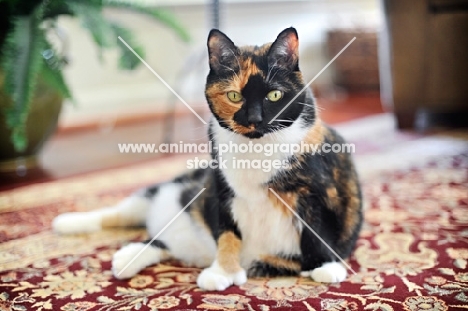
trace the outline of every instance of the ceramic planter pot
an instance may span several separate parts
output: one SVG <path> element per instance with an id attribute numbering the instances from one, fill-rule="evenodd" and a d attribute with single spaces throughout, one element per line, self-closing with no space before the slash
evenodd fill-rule
<path id="1" fill-rule="evenodd" d="M 0 73 L 0 167 L 0 171 L 15 171 L 20 166 L 27 169 L 36 167 L 38 165 L 37 161 L 37 157 L 44 144 L 56 130 L 59 116 L 62 106 L 63 98 L 55 91 L 39 79 L 33 98 L 31 102 L 26 124 L 26 133 L 28 141 L 28 147 L 22 152 L 16 151 L 11 140 L 11 132 L 6 126 L 5 120 L 3 112 L 5 107 L 12 105 L 12 100 L 3 90 L 3 78 Z"/>

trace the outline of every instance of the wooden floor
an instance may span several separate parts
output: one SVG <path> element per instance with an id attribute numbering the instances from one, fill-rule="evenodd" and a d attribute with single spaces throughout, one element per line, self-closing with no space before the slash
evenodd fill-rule
<path id="1" fill-rule="evenodd" d="M 9 189 L 28 184 L 47 181 L 90 172 L 112 168 L 120 167 L 157 158 L 165 155 L 145 153 L 120 153 L 118 149 L 118 143 L 150 143 L 159 144 L 167 141 L 166 133 L 173 133 L 171 140 L 175 142 L 202 142 L 207 140 L 206 128 L 201 125 L 198 119 L 189 112 L 178 116 L 172 130 L 168 130 L 166 119 L 156 118 L 145 118 L 139 121 L 125 123 L 116 127 L 90 127 L 72 131 L 62 129 L 48 142 L 40 156 L 41 168 L 23 172 L 0 173 L 0 189 Z M 321 118 L 330 125 L 383 112 L 378 92 L 369 94 L 356 94 L 336 99 L 324 99 L 318 98 Z M 209 118 L 207 113 L 205 119 Z"/>

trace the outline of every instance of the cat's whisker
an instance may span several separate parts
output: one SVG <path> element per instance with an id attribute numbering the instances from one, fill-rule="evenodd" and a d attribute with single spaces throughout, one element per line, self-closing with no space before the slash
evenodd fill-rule
<path id="1" fill-rule="evenodd" d="M 320 106 L 316 106 L 316 110 L 320 112 L 320 111 L 324 111 L 327 109 L 325 108 Z"/>
<path id="2" fill-rule="evenodd" d="M 191 138 L 190 141 L 198 141 L 205 140 L 205 141 L 209 140 L 209 139 L 208 135 L 204 135 L 204 136 L 197 138 Z"/>
<path id="3" fill-rule="evenodd" d="M 313 108 L 314 108 L 318 107 L 312 104 L 303 103 L 299 102 L 294 103 L 297 104 Z"/>

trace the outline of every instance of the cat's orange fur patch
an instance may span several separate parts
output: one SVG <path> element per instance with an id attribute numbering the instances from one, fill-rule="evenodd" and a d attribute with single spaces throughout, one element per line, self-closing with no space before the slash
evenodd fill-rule
<path id="1" fill-rule="evenodd" d="M 136 226 L 140 225 L 139 221 L 131 217 L 128 217 L 128 215 L 123 215 L 118 212 L 114 212 L 112 213 L 104 213 L 101 220 L 101 224 L 102 228 L 123 227 L 129 227 Z"/>
<path id="2" fill-rule="evenodd" d="M 215 113 L 229 124 L 233 117 L 236 112 L 241 108 L 242 104 L 240 103 L 233 103 L 228 99 L 227 94 L 228 91 L 233 90 L 226 87 L 225 83 L 216 83 L 208 87 L 206 91 L 206 95 L 210 98 L 213 103 L 213 108 Z"/>
<path id="3" fill-rule="evenodd" d="M 349 200 L 348 205 L 344 208 L 346 208 L 344 221 L 343 232 L 342 236 L 340 238 L 341 241 L 346 241 L 352 234 L 358 224 L 360 220 L 358 216 L 361 205 L 361 201 L 358 196 L 358 187 L 355 180 L 349 180 L 345 188 L 346 192 L 345 196 L 346 195 Z"/>
<path id="4" fill-rule="evenodd" d="M 333 171 L 333 178 L 336 183 L 338 181 L 340 176 L 340 172 L 338 168 L 334 168 Z"/>
<path id="5" fill-rule="evenodd" d="M 279 192 L 272 188 L 275 192 L 292 210 L 296 210 L 296 206 L 298 195 L 297 193 L 289 192 Z M 275 208 L 277 208 L 282 211 L 282 213 L 286 215 L 290 215 L 292 214 L 290 210 L 275 194 L 270 191 L 268 191 L 268 197 L 269 199 L 272 203 Z"/>
<path id="6" fill-rule="evenodd" d="M 220 266 L 228 273 L 234 273 L 239 271 L 242 269 L 240 265 L 240 252 L 242 244 L 241 240 L 232 232 L 228 231 L 221 234 L 218 240 L 217 259 Z"/>
<path id="7" fill-rule="evenodd" d="M 299 262 L 282 258 L 275 256 L 269 255 L 265 255 L 261 257 L 262 262 L 267 263 L 267 264 L 277 268 L 286 269 L 290 270 L 297 271 L 299 272 L 301 268 L 301 264 Z"/>
<path id="8" fill-rule="evenodd" d="M 336 212 L 342 212 L 338 210 L 340 206 L 340 204 L 338 194 L 336 187 L 332 186 L 331 186 L 326 189 L 326 191 L 327 195 L 330 209 L 335 211 Z"/>
<path id="9" fill-rule="evenodd" d="M 303 141 L 308 144 L 317 145 L 317 144 L 321 144 L 323 142 L 326 129 L 320 119 L 317 119 L 314 124 L 308 131 Z"/>

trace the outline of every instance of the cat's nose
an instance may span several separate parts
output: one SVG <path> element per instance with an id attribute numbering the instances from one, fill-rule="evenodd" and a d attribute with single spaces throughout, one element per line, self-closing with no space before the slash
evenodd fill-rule
<path id="1" fill-rule="evenodd" d="M 248 120 L 249 124 L 252 124 L 256 126 L 260 124 L 263 120 L 261 113 L 254 113 L 256 114 L 251 114 L 248 116 Z"/>
<path id="2" fill-rule="evenodd" d="M 257 126 L 259 124 L 263 121 L 262 111 L 262 107 L 261 104 L 255 103 L 250 105 L 249 104 L 247 111 L 247 120 L 249 124 L 249 125 L 253 125 Z"/>

